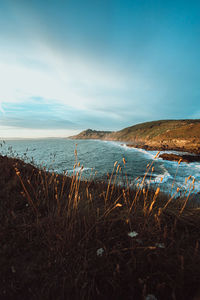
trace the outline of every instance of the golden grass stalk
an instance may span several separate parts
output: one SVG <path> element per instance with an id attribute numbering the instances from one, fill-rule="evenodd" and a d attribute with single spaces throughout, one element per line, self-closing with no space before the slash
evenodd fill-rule
<path id="1" fill-rule="evenodd" d="M 31 206 L 36 214 L 37 215 L 38 215 L 38 211 L 31 198 L 24 184 L 20 175 L 20 171 L 16 168 L 15 169 L 16 175 L 17 175 L 21 183 L 25 193 L 30 206 Z"/>
<path id="2" fill-rule="evenodd" d="M 105 205 L 106 203 L 108 200 L 108 199 L 110 188 L 111 183 L 113 176 L 115 168 L 118 162 L 116 161 L 114 164 L 114 166 L 109 180 L 107 188 L 105 200 Z"/>
<path id="3" fill-rule="evenodd" d="M 149 216 L 152 210 L 157 198 L 160 191 L 160 188 L 158 187 L 155 192 L 153 199 L 151 203 L 148 211 L 147 214 Z"/>
<path id="4" fill-rule="evenodd" d="M 179 216 L 182 214 L 185 208 L 188 201 L 189 197 L 191 193 L 194 188 L 195 179 L 194 178 L 190 185 L 189 190 L 188 196 L 187 196 L 186 200 L 185 200 L 183 205 L 180 211 Z M 192 177 L 190 176 L 187 178 L 189 179 Z"/>

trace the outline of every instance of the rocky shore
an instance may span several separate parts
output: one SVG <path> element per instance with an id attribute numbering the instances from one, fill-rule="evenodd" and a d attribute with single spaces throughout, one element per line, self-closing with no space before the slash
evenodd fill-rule
<path id="1" fill-rule="evenodd" d="M 175 145 L 171 143 L 168 144 L 154 143 L 149 142 L 148 144 L 144 143 L 130 143 L 126 144 L 127 147 L 131 147 L 143 149 L 149 151 L 176 151 L 184 153 L 189 153 L 195 155 L 195 156 L 200 155 L 200 148 L 196 147 L 180 146 Z"/>
<path id="2" fill-rule="evenodd" d="M 195 151 L 191 151 L 190 153 L 183 148 L 178 148 L 160 147 L 154 147 L 147 145 L 142 145 L 126 144 L 127 147 L 131 147 L 143 149 L 149 151 L 179 151 L 180 153 L 181 154 L 167 153 L 163 153 L 158 156 L 158 157 L 163 159 L 164 160 L 175 161 L 179 161 L 189 163 L 196 162 L 200 162 L 200 155 L 196 154 Z M 185 153 L 188 152 L 188 154 Z"/>
<path id="3" fill-rule="evenodd" d="M 168 153 L 164 153 L 159 155 L 159 159 L 160 158 L 164 159 L 162 160 L 177 161 L 189 163 L 196 162 L 200 162 L 200 155 L 192 155 L 188 154 L 188 155 L 186 154 L 180 155 Z"/>

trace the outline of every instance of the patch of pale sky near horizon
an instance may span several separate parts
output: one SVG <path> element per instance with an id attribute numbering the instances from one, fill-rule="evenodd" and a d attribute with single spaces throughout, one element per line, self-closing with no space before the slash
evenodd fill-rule
<path id="1" fill-rule="evenodd" d="M 59 137 L 63 138 L 71 136 L 79 133 L 81 131 L 80 130 L 60 129 L 45 129 L 47 130 L 39 129 L 34 129 L 17 127 L 1 126 L 0 127 L 0 134 L 1 132 L 0 138 L 2 139 L 11 138 L 9 139 L 22 138 L 36 138 L 55 137 Z"/>

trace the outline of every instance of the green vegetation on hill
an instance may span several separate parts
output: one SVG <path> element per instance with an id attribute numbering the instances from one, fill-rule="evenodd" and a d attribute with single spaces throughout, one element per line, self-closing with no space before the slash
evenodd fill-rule
<path id="1" fill-rule="evenodd" d="M 150 295 L 163 300 L 175 299 L 180 300 L 192 299 L 197 294 L 200 284 L 200 275 L 199 271 L 200 261 L 199 240 L 200 232 L 199 227 L 200 219 L 199 208 L 190 203 L 190 191 L 181 199 L 162 194 L 158 185 L 156 191 L 151 190 L 148 185 L 138 186 L 134 189 L 117 186 L 117 180 L 126 169 L 126 162 L 115 163 L 112 175 L 106 183 L 89 181 L 81 181 L 81 170 L 70 177 L 47 172 L 36 168 L 19 160 L 0 156 L 0 236 L 1 240 L 0 255 L 0 299 L 6 300 L 15 299 L 26 300 L 75 299 L 136 299 L 140 300 L 151 299 Z M 148 166 L 146 175 L 153 172 L 153 163 Z M 191 183 L 191 190 L 194 179 L 188 178 Z"/>

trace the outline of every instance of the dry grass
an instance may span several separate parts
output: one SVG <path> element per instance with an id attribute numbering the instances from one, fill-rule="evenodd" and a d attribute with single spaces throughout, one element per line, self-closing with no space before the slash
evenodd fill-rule
<path id="1" fill-rule="evenodd" d="M 0 299 L 147 299 L 147 295 L 152 294 L 158 299 L 192 299 L 198 289 L 200 282 L 200 253 L 199 246 L 200 232 L 199 228 L 200 220 L 200 208 L 190 206 L 190 191 L 184 199 L 176 198 L 177 194 L 169 196 L 160 192 L 160 183 L 155 191 L 148 185 L 144 185 L 146 176 L 152 172 L 153 164 L 148 166 L 142 183 L 132 190 L 128 185 L 121 187 L 117 184 L 123 168 L 125 173 L 126 165 L 125 159 L 120 166 L 117 161 L 107 182 L 82 181 L 82 169 L 75 173 L 75 169 L 78 164 L 76 159 L 73 176 L 60 175 L 40 170 L 19 160 L 4 157 L 0 157 L 0 238 L 1 242 L 0 253 Z"/>

